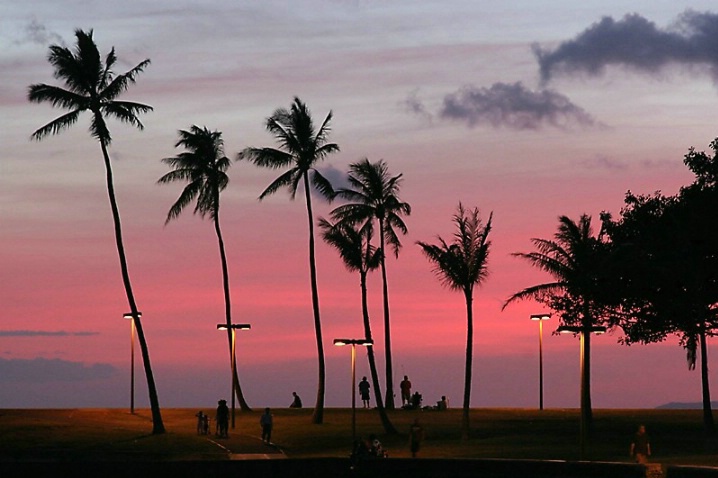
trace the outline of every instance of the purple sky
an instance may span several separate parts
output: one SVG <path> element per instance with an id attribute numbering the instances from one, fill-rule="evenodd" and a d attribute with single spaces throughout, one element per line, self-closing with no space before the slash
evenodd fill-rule
<path id="1" fill-rule="evenodd" d="M 504 300 L 515 291 L 549 278 L 509 254 L 531 249 L 530 237 L 551 237 L 559 215 L 597 214 L 620 209 L 625 192 L 672 194 L 692 177 L 681 161 L 688 148 L 706 149 L 714 136 L 718 55 L 704 38 L 718 29 L 718 17 L 709 1 L 639 1 L 628 10 L 620 1 L 382 2 L 378 1 L 218 2 L 203 7 L 187 1 L 67 2 L 42 1 L 5 4 L 0 22 L 0 108 L 2 112 L 0 185 L 0 407 L 125 406 L 129 400 L 129 324 L 120 317 L 128 310 L 120 279 L 99 145 L 88 136 L 86 117 L 70 130 L 36 144 L 28 136 L 62 112 L 26 101 L 28 84 L 55 82 L 46 59 L 49 43 L 72 44 L 74 28 L 91 29 L 103 55 L 116 46 L 121 72 L 150 57 L 152 63 L 123 98 L 153 105 L 142 132 L 112 122 L 115 179 L 130 266 L 163 406 L 208 406 L 229 392 L 227 340 L 214 327 L 224 319 L 217 243 L 210 223 L 187 213 L 164 228 L 164 218 L 183 186 L 154 184 L 168 169 L 159 159 L 176 154 L 177 131 L 195 124 L 222 131 L 228 156 L 246 147 L 274 145 L 263 120 L 279 107 L 288 107 L 295 95 L 305 101 L 318 121 L 333 110 L 331 139 L 342 148 L 320 166 L 329 177 L 342 178 L 353 161 L 385 159 L 392 174 L 404 173 L 401 198 L 413 206 L 399 259 L 388 261 L 396 383 L 406 373 L 429 403 L 445 395 L 458 406 L 462 391 L 465 318 L 462 295 L 442 288 L 415 243 L 452 235 L 451 217 L 459 201 L 494 216 L 489 278 L 476 293 L 473 406 L 536 406 L 539 332 L 527 316 L 544 309 L 526 302 L 499 311 Z M 222 218 L 229 259 L 235 322 L 251 322 L 252 330 L 238 336 L 239 373 L 251 406 L 285 406 L 295 390 L 311 405 L 316 389 L 316 360 L 309 290 L 305 205 L 281 192 L 260 203 L 256 198 L 279 173 L 236 162 L 229 171 L 231 183 L 222 196 Z M 666 402 L 700 400 L 700 374 L 688 370 L 676 339 L 652 346 L 620 347 L 618 330 L 594 340 L 593 397 L 595 407 L 653 407 Z M 349 405 L 349 352 L 331 345 L 332 338 L 362 335 L 358 277 L 346 271 L 333 250 L 318 242 L 319 284 L 328 372 L 327 406 Z M 550 334 L 557 324 L 552 320 L 545 328 L 546 407 L 578 407 L 578 340 Z M 369 278 L 374 337 L 382 337 L 379 275 Z M 137 404 L 146 403 L 143 380 L 138 380 Z M 318 202 L 316 216 L 326 215 L 332 207 Z M 358 374 L 368 374 L 366 360 L 358 360 Z"/>

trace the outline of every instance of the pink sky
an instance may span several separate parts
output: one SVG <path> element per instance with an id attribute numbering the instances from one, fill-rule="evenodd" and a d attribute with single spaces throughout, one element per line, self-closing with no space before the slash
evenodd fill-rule
<path id="1" fill-rule="evenodd" d="M 503 300 L 518 289 L 549 279 L 509 254 L 531 249 L 530 237 L 551 237 L 560 216 L 598 215 L 602 210 L 619 211 L 625 191 L 673 193 L 692 179 L 681 160 L 691 145 L 703 150 L 714 137 L 716 88 L 705 64 L 674 61 L 645 72 L 626 61 L 595 76 L 579 69 L 559 72 L 542 86 L 532 43 L 549 50 L 576 37 L 607 15 L 618 21 L 634 12 L 666 34 L 688 7 L 703 13 L 712 2 L 643 1 L 627 12 L 622 2 L 531 2 L 393 2 L 312 0 L 307 10 L 286 2 L 265 2 L 253 8 L 224 1 L 198 8 L 193 2 L 146 2 L 99 11 L 82 4 L 11 5 L 0 21 L 0 108 L 2 112 L 0 175 L 0 400 L 0 406 L 124 406 L 128 403 L 129 324 L 120 318 L 128 308 L 121 284 L 99 146 L 90 137 L 82 120 L 71 130 L 37 144 L 28 140 L 31 132 L 62 113 L 24 100 L 29 83 L 54 83 L 46 56 L 49 43 L 73 43 L 73 28 L 93 29 L 102 53 L 116 46 L 122 71 L 149 57 L 153 62 L 123 98 L 151 104 L 156 110 L 143 117 L 143 133 L 112 123 L 114 171 L 129 263 L 163 406 L 209 406 L 229 391 L 227 339 L 214 328 L 224 318 L 217 242 L 211 224 L 187 213 L 164 228 L 164 217 L 183 186 L 153 184 L 167 170 L 159 159 L 175 154 L 176 131 L 196 124 L 223 131 L 228 156 L 246 147 L 274 144 L 262 123 L 276 108 L 289 106 L 295 94 L 308 104 L 318 122 L 333 110 L 332 138 L 342 149 L 322 164 L 323 172 L 338 177 L 361 158 L 384 159 L 393 174 L 404 173 L 401 198 L 413 206 L 400 258 L 388 262 L 396 383 L 406 372 L 429 403 L 446 394 L 457 406 L 462 392 L 465 313 L 461 294 L 442 289 L 415 243 L 453 234 L 450 219 L 459 201 L 494 216 L 489 280 L 476 292 L 473 406 L 536 406 L 538 329 L 527 317 L 544 309 L 530 302 L 500 310 Z M 251 406 L 285 406 L 297 390 L 308 406 L 314 403 L 316 363 L 308 279 L 306 214 L 303 200 L 291 202 L 283 191 L 259 204 L 256 197 L 279 173 L 236 162 L 229 171 L 231 182 L 222 197 L 222 222 L 230 265 L 234 321 L 252 323 L 252 330 L 237 337 L 240 375 Z M 619 330 L 594 341 L 593 396 L 595 407 L 653 407 L 670 401 L 691 402 L 700 400 L 699 374 L 688 370 L 675 338 L 659 345 L 622 347 Z M 332 338 L 362 335 L 358 277 L 346 271 L 335 252 L 320 242 L 317 247 L 320 297 L 328 372 L 327 405 L 349 405 L 349 351 L 331 346 Z M 447 95 L 468 102 L 462 91 L 485 96 L 519 82 L 527 93 L 554 92 L 591 117 L 590 125 L 572 112 L 539 117 L 537 109 L 522 112 L 536 124 L 519 128 L 507 110 L 498 122 L 483 112 L 451 116 L 444 107 Z M 545 328 L 546 406 L 578 407 L 578 341 L 549 333 L 558 325 L 553 320 Z M 369 278 L 374 338 L 382 338 L 379 275 Z M 142 379 L 136 391 L 139 405 L 147 401 Z M 317 203 L 316 217 L 328 214 L 332 206 Z M 358 374 L 368 374 L 365 360 L 358 361 Z"/>

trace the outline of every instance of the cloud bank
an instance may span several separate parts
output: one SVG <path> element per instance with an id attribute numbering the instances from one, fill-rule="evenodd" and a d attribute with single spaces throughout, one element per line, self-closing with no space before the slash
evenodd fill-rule
<path id="1" fill-rule="evenodd" d="M 571 102 L 567 97 L 555 91 L 546 89 L 538 90 L 527 89 L 520 81 L 512 84 L 496 83 L 489 87 L 466 86 L 453 93 L 445 96 L 439 114 L 441 118 L 463 122 L 469 127 L 486 124 L 495 128 L 504 127 L 517 130 L 537 130 L 546 126 L 567 129 L 577 126 L 590 127 L 599 125 L 593 117 L 584 110 Z"/>
<path id="2" fill-rule="evenodd" d="M 0 337 L 36 337 L 40 336 L 45 337 L 56 337 L 79 336 L 88 336 L 99 335 L 99 333 L 86 331 L 77 332 L 55 331 L 43 331 L 21 330 L 0 330 Z"/>
<path id="3" fill-rule="evenodd" d="M 35 358 L 30 360 L 24 359 L 0 359 L 0 378 L 4 383 L 11 382 L 31 382 L 35 383 L 56 382 L 71 382 L 110 378 L 117 374 L 117 369 L 110 364 L 96 363 L 89 365 L 82 363 L 55 359 Z"/>
<path id="4" fill-rule="evenodd" d="M 618 21 L 610 17 L 604 17 L 571 40 L 565 41 L 553 50 L 534 45 L 533 49 L 539 63 L 541 78 L 545 83 L 557 75 L 582 73 L 595 76 L 602 74 L 607 66 L 622 66 L 642 73 L 653 74 L 669 65 L 698 66 L 706 67 L 710 73 L 714 82 L 718 82 L 718 14 L 697 12 L 689 10 L 681 14 L 670 28 L 662 29 L 638 14 L 627 15 Z"/>

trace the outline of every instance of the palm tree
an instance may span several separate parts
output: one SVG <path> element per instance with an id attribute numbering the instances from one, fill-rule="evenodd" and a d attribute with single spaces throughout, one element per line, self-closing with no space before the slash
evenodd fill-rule
<path id="1" fill-rule="evenodd" d="M 219 220 L 220 192 L 225 189 L 229 181 L 226 171 L 231 164 L 231 160 L 224 155 L 224 147 L 221 132 L 213 131 L 193 125 L 189 131 L 181 130 L 175 147 L 183 147 L 188 150 L 174 157 L 164 158 L 163 162 L 169 165 L 174 169 L 157 180 L 161 185 L 177 181 L 189 182 L 177 200 L 169 210 L 165 224 L 178 217 L 186 206 L 196 199 L 195 212 L 204 218 L 208 215 L 213 222 L 219 246 L 223 281 L 226 320 L 230 354 L 230 360 L 235 360 L 235 356 L 231 353 L 232 336 L 231 303 L 227 259 Z M 232 363 L 234 390 L 242 411 L 252 411 L 244 397 L 236 372 L 236 363 Z"/>
<path id="2" fill-rule="evenodd" d="M 82 112 L 89 111 L 92 116 L 89 129 L 92 136 L 100 143 L 105 165 L 107 190 L 113 218 L 116 244 L 118 252 L 123 282 L 140 345 L 148 387 L 153 423 L 153 434 L 165 433 L 147 346 L 129 275 L 122 236 L 120 216 L 114 190 L 113 175 L 108 148 L 111 143 L 111 136 L 105 121 L 105 117 L 112 117 L 141 129 L 143 125 L 138 118 L 138 114 L 151 111 L 153 107 L 139 103 L 116 100 L 151 62 L 146 59 L 124 74 L 116 75 L 113 71 L 117 58 L 113 47 L 103 63 L 93 37 L 93 30 L 87 32 L 77 29 L 75 33 L 77 44 L 74 51 L 59 45 L 51 45 L 48 60 L 55 70 L 54 77 L 64 82 L 66 88 L 44 84 L 34 84 L 29 87 L 28 100 L 37 103 L 49 102 L 55 107 L 71 110 L 35 131 L 30 138 L 40 141 L 47 136 L 57 134 L 75 124 Z"/>
<path id="3" fill-rule="evenodd" d="M 351 225 L 343 224 L 334 225 L 324 219 L 320 219 L 319 225 L 322 230 L 322 236 L 326 242 L 337 250 L 348 270 L 359 272 L 360 280 L 362 311 L 365 334 L 365 339 L 372 341 L 372 337 L 367 296 L 367 273 L 378 268 L 380 261 L 380 252 L 370 244 L 372 230 L 361 230 Z M 385 432 L 391 434 L 396 434 L 397 432 L 386 413 L 381 394 L 373 347 L 366 347 L 377 407 Z"/>
<path id="4" fill-rule="evenodd" d="M 577 326 L 581 329 L 580 336 L 582 343 L 581 351 L 582 371 L 580 391 L 581 413 L 581 442 L 583 447 L 589 435 L 592 424 L 592 413 L 590 387 L 590 344 L 591 328 L 596 325 L 598 319 L 597 310 L 599 306 L 595 298 L 601 286 L 601 276 L 605 261 L 605 244 L 593 235 L 590 216 L 583 214 L 577 223 L 565 216 L 560 216 L 558 230 L 553 240 L 534 238 L 532 241 L 537 250 L 529 253 L 514 253 L 513 255 L 526 260 L 532 265 L 549 273 L 555 280 L 526 288 L 511 296 L 504 304 L 502 309 L 513 302 L 525 299 L 534 299 L 547 304 L 561 314 L 562 321 L 566 324 Z"/>
<path id="5" fill-rule="evenodd" d="M 303 185 L 307 209 L 309 233 L 309 258 L 311 290 L 318 360 L 318 382 L 317 397 L 312 419 L 315 424 L 323 424 L 325 385 L 325 363 L 322 339 L 320 314 L 316 272 L 314 226 L 311 197 L 311 187 L 330 201 L 335 192 L 329 181 L 315 169 L 316 164 L 332 153 L 339 151 L 338 144 L 327 142 L 332 115 L 331 110 L 317 130 L 309 110 L 299 98 L 295 97 L 290 109 L 278 108 L 266 121 L 266 128 L 277 140 L 280 148 L 245 148 L 237 158 L 250 160 L 257 166 L 277 169 L 291 167 L 273 181 L 259 196 L 260 201 L 285 186 L 289 191 L 291 199 L 294 199 L 301 181 Z"/>
<path id="6" fill-rule="evenodd" d="M 390 244 L 397 258 L 401 245 L 396 229 L 403 234 L 407 234 L 407 228 L 401 216 L 411 214 L 411 206 L 398 198 L 402 174 L 390 178 L 386 163 L 382 160 L 372 164 L 367 158 L 359 162 L 351 164 L 348 179 L 351 188 L 342 188 L 337 190 L 337 196 L 350 202 L 331 211 L 331 216 L 335 221 L 351 224 L 363 223 L 365 228 L 375 221 L 378 225 L 380 245 L 383 295 L 386 383 L 386 408 L 394 409 L 393 375 L 388 287 L 385 256 L 386 245 Z"/>
<path id="7" fill-rule="evenodd" d="M 453 290 L 463 291 L 467 313 L 467 333 L 462 424 L 462 438 L 469 439 L 469 411 L 472 371 L 473 331 L 473 293 L 475 285 L 480 285 L 487 276 L 487 263 L 490 244 L 487 237 L 491 229 L 493 212 L 484 226 L 481 220 L 478 207 L 467 212 L 459 202 L 457 212 L 453 218 L 456 228 L 453 241 L 448 243 L 439 237 L 439 245 L 417 242 L 428 259 L 434 266 L 434 271 L 443 285 Z"/>

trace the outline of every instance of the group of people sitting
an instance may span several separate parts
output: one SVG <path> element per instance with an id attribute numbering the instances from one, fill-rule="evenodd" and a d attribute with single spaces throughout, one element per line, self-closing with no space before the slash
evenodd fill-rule
<path id="1" fill-rule="evenodd" d="M 353 450 L 351 456 L 351 460 L 355 464 L 362 460 L 369 459 L 386 458 L 389 456 L 387 451 L 383 448 L 381 443 L 375 434 L 370 434 L 368 439 L 360 438 L 355 441 Z"/>

